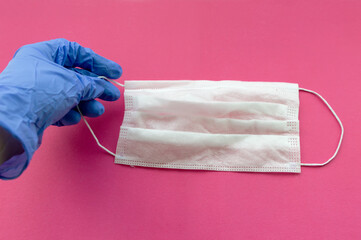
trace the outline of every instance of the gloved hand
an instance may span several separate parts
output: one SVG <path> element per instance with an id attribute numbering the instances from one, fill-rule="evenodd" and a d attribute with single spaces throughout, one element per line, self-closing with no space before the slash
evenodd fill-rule
<path id="1" fill-rule="evenodd" d="M 64 39 L 57 39 L 23 46 L 16 53 L 6 68 L 0 75 L 0 125 L 21 142 L 25 152 L 22 159 L 12 158 L 0 167 L 0 177 L 7 178 L 15 178 L 26 168 L 35 150 L 40 146 L 44 130 L 51 124 L 58 126 L 77 124 L 81 118 L 75 107 L 79 104 L 80 110 L 85 116 L 94 117 L 100 116 L 104 111 L 103 104 L 93 99 L 98 98 L 109 101 L 117 100 L 120 96 L 120 91 L 108 81 L 96 77 L 99 75 L 114 79 L 121 77 L 122 70 L 119 65 L 96 54 L 90 48 L 85 48 L 74 42 L 70 42 Z M 2 166 L 6 164 L 6 169 Z"/>

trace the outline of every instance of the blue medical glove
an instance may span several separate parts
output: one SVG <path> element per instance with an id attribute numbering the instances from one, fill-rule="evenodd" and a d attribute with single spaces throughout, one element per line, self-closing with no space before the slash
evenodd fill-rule
<path id="1" fill-rule="evenodd" d="M 118 64 L 94 53 L 91 49 L 82 47 L 77 43 L 62 39 L 48 41 L 23 46 L 16 53 L 6 68 L 0 75 L 0 126 L 21 142 L 24 153 L 13 157 L 0 166 L 0 178 L 9 179 L 18 177 L 27 166 L 36 149 L 40 146 L 44 130 L 51 125 L 62 126 L 76 124 L 82 118 L 75 108 L 79 104 L 80 109 L 85 116 L 94 117 L 100 116 L 104 111 L 103 104 L 93 99 L 97 98 L 109 101 L 117 100 L 120 96 L 120 91 L 108 81 L 98 78 L 99 75 L 114 79 L 121 77 L 122 69 Z"/>

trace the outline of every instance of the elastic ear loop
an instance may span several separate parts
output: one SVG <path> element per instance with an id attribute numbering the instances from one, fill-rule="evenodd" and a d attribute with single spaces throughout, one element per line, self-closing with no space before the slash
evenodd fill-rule
<path id="1" fill-rule="evenodd" d="M 339 142 L 335 152 L 331 158 L 325 162 L 323 163 L 301 163 L 301 166 L 323 166 L 327 164 L 335 158 L 338 153 L 339 150 L 342 142 L 344 133 L 344 129 L 343 125 L 341 121 L 335 112 L 325 99 L 319 94 L 311 90 L 306 89 L 302 88 L 299 88 L 299 90 L 311 93 L 317 96 L 325 103 L 336 119 L 340 125 L 341 131 Z"/>
<path id="2" fill-rule="evenodd" d="M 111 151 L 102 145 L 101 144 L 96 136 L 94 132 L 80 110 L 79 106 L 77 105 L 76 107 L 79 112 L 81 116 L 81 117 L 85 123 L 88 128 L 90 132 L 94 138 L 98 146 L 100 147 L 108 153 L 113 156 L 116 157 L 116 154 Z M 114 84 L 124 87 L 124 85 L 118 82 L 111 79 L 109 79 L 103 76 L 99 76 L 97 77 L 111 82 Z"/>

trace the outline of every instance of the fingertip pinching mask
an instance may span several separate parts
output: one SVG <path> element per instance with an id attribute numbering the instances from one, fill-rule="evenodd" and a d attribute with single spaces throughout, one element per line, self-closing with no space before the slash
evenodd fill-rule
<path id="1" fill-rule="evenodd" d="M 181 80 L 165 81 L 125 81 L 124 89 L 125 112 L 118 141 L 116 155 L 102 146 L 96 138 L 97 143 L 109 153 L 115 156 L 115 163 L 136 166 L 163 168 L 226 171 L 269 172 L 282 172 L 301 173 L 301 166 L 322 166 L 328 163 L 336 156 L 341 144 L 344 130 L 341 122 L 336 114 L 324 98 L 317 93 L 307 89 L 299 88 L 298 84 L 271 82 L 219 81 L 185 81 Z M 317 95 L 328 107 L 340 125 L 341 129 L 340 139 L 334 155 L 324 163 L 301 163 L 300 152 L 299 122 L 298 118 L 299 106 L 299 91 L 305 91 Z"/>

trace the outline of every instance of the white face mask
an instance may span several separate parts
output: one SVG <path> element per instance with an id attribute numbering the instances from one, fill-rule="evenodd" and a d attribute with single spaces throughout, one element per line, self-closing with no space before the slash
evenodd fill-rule
<path id="1" fill-rule="evenodd" d="M 124 94 L 125 102 L 125 111 L 123 123 L 121 127 L 116 154 L 106 151 L 115 156 L 115 163 L 137 166 L 165 168 L 229 171 L 270 172 L 289 172 L 300 173 L 301 165 L 308 166 L 321 166 L 326 164 L 335 157 L 342 141 L 343 133 L 343 126 L 336 114 L 324 99 L 318 94 L 312 91 L 300 88 L 297 84 L 285 83 L 226 81 L 126 81 Z M 299 105 L 299 90 L 310 92 L 320 97 L 332 112 L 340 124 L 342 130 L 339 144 L 335 153 L 327 162 L 320 164 L 302 164 L 300 160 L 299 127 L 298 115 Z"/>

